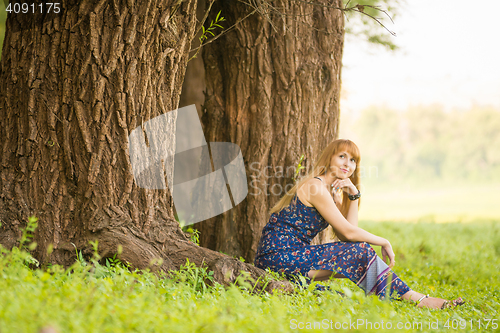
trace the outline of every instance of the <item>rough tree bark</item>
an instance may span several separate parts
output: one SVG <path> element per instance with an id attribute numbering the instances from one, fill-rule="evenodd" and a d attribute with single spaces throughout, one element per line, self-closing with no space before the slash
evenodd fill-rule
<path id="1" fill-rule="evenodd" d="M 62 1 L 62 11 L 53 17 L 37 15 L 8 15 L 0 75 L 0 223 L 0 244 L 8 248 L 14 247 L 29 216 L 34 215 L 40 219 L 34 240 L 39 244 L 33 255 L 40 261 L 68 266 L 75 261 L 75 246 L 85 254 L 91 251 L 88 241 L 98 239 L 101 257 L 110 257 L 122 246 L 121 258 L 138 268 L 148 267 L 152 259 L 162 258 L 161 270 L 176 269 L 188 259 L 197 264 L 206 263 L 216 271 L 216 275 L 222 282 L 234 279 L 240 269 L 247 269 L 255 276 L 263 273 L 252 266 L 243 267 L 241 262 L 227 261 L 222 254 L 195 245 L 186 238 L 174 218 L 172 198 L 168 190 L 147 190 L 138 187 L 133 179 L 128 148 L 128 135 L 136 127 L 159 115 L 177 108 L 191 40 L 195 31 L 196 0 L 135 2 L 130 0 L 99 1 L 85 0 L 75 5 L 68 1 Z M 53 244 L 54 251 L 48 256 L 46 248 Z M 224 276 L 225 271 L 234 272 L 228 277 Z"/>
<path id="2" fill-rule="evenodd" d="M 261 231 L 268 219 L 268 211 L 293 183 L 292 176 L 301 155 L 306 155 L 304 165 L 309 168 L 318 154 L 328 143 L 337 137 L 342 52 L 344 36 L 343 14 L 340 10 L 307 4 L 292 0 L 249 2 L 261 5 L 259 11 L 241 22 L 231 31 L 204 47 L 203 54 L 207 87 L 202 120 L 207 141 L 228 141 L 240 145 L 247 168 L 249 194 L 245 200 L 235 208 L 221 215 L 195 225 L 201 232 L 200 245 L 253 261 Z M 224 24 L 228 28 L 252 12 L 252 7 L 239 1 L 216 1 L 213 12 L 214 16 L 220 9 L 227 20 Z M 324 232 L 314 241 L 321 242 L 329 238 L 329 234 Z M 328 1 L 329 5 L 341 7 L 342 1 Z M 284 14 L 278 14 L 269 4 Z"/>

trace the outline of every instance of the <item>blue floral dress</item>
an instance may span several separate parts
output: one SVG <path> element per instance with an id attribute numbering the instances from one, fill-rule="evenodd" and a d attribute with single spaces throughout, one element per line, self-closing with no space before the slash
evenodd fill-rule
<path id="1" fill-rule="evenodd" d="M 328 224 L 315 208 L 304 205 L 296 195 L 292 200 L 290 205 L 279 212 L 272 214 L 268 223 L 263 229 L 255 260 L 255 266 L 264 269 L 269 268 L 274 271 L 280 272 L 291 278 L 301 275 L 307 277 L 310 270 L 328 270 L 337 272 L 348 278 L 365 291 L 366 294 L 375 294 L 384 299 L 386 295 L 386 287 L 390 285 L 390 298 L 398 298 L 411 289 L 394 273 L 389 268 L 368 243 L 362 242 L 336 242 L 317 245 L 310 245 L 311 241 L 318 233 L 326 228 Z"/>

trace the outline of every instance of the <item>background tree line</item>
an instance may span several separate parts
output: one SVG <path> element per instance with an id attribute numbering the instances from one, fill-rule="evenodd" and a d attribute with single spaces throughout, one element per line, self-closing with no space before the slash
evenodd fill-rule
<path id="1" fill-rule="evenodd" d="M 360 146 L 364 171 L 364 183 L 380 183 L 405 182 L 417 184 L 423 181 L 430 182 L 441 181 L 451 184 L 477 182 L 500 182 L 500 131 L 500 111 L 491 107 L 475 107 L 465 110 L 446 111 L 439 105 L 414 107 L 402 112 L 382 107 L 372 107 L 364 110 L 357 116 L 346 113 L 341 115 L 341 136 L 355 140 Z"/>

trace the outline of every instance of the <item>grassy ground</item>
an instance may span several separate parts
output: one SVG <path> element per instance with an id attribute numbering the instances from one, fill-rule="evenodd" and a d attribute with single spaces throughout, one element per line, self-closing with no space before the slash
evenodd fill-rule
<path id="1" fill-rule="evenodd" d="M 37 332 L 44 327 L 53 327 L 59 332 L 290 332 L 302 327 L 308 332 L 337 330 L 359 332 L 372 331 L 402 331 L 449 332 L 454 326 L 460 331 L 495 331 L 492 327 L 500 326 L 500 282 L 498 278 L 500 267 L 500 223 L 437 224 L 429 223 L 364 223 L 360 226 L 391 240 L 397 257 L 395 272 L 415 290 L 446 298 L 463 297 L 468 303 L 455 310 L 421 310 L 406 302 L 381 301 L 375 297 L 366 297 L 348 280 L 327 281 L 334 289 L 344 291 L 348 297 L 343 298 L 333 291 L 318 292 L 311 288 L 299 289 L 296 293 L 287 295 L 251 294 L 241 285 L 228 288 L 205 286 L 200 277 L 210 275 L 202 270 L 189 266 L 172 279 L 160 278 L 148 272 L 130 272 L 119 265 L 111 263 L 96 268 L 80 259 L 69 271 L 55 266 L 48 270 L 30 269 L 24 263 L 30 258 L 18 250 L 0 255 L 0 332 Z"/>

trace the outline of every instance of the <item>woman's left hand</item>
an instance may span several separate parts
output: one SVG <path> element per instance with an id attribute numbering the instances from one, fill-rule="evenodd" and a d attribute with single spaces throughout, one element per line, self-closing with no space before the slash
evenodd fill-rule
<path id="1" fill-rule="evenodd" d="M 358 193 L 358 189 L 355 187 L 350 178 L 341 179 L 339 178 L 332 183 L 333 192 L 334 191 L 336 192 L 339 188 L 346 192 L 350 195 L 354 195 Z"/>
<path id="2" fill-rule="evenodd" d="M 395 255 L 393 251 L 392 247 L 389 241 L 387 239 L 386 241 L 387 243 L 381 247 L 381 250 L 383 261 L 387 263 L 387 258 L 389 261 L 389 265 L 388 263 L 389 268 L 392 268 L 395 264 Z"/>

